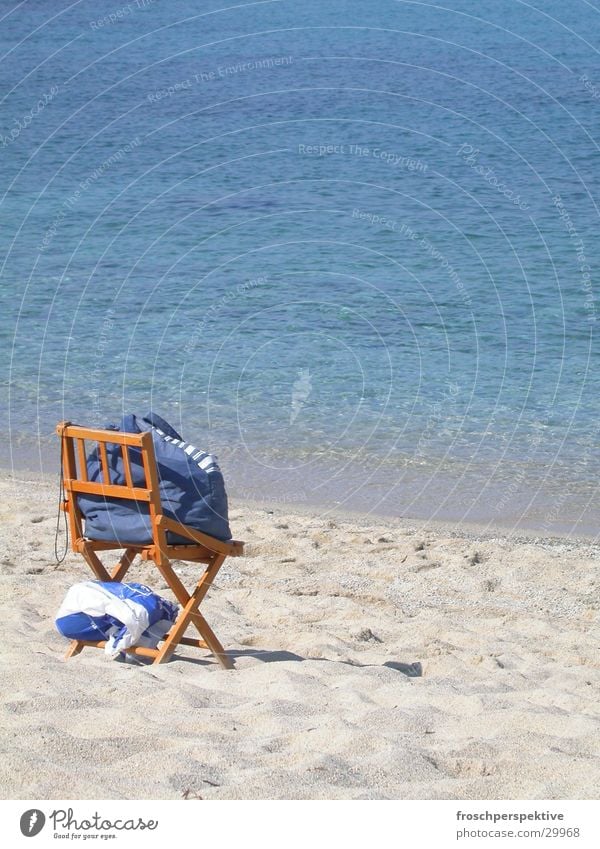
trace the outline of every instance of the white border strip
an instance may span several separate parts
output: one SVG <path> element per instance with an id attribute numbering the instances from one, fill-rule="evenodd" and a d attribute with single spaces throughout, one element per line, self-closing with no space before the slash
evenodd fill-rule
<path id="1" fill-rule="evenodd" d="M 593 801 L 475 801 L 471 800 L 433 801 L 212 801 L 197 791 L 183 799 L 168 801 L 45 801 L 33 800 L 0 802 L 0 834 L 3 846 L 56 847 L 68 840 L 70 844 L 154 847 L 197 845 L 200 833 L 203 846 L 277 849 L 313 846 L 318 848 L 364 849 L 368 847 L 408 849 L 444 849 L 448 847 L 555 847 L 579 849 L 596 849 L 600 843 L 599 804 Z M 34 811 L 34 831 L 44 820 L 41 832 L 30 837 L 21 834 L 21 820 L 28 827 Z M 536 837 L 530 833 L 554 828 L 566 830 L 564 836 Z M 482 833 L 480 837 L 459 835 L 466 830 Z M 76 767 L 72 764 L 72 783 L 77 784 Z M 206 794 L 214 794 L 214 788 L 207 786 Z M 250 782 L 246 788 L 250 794 L 254 790 Z M 514 832 L 514 836 L 502 836 L 502 832 Z"/>

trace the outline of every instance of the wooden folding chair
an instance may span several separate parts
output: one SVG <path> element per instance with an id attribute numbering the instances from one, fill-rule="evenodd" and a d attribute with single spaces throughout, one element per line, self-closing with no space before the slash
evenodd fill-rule
<path id="1" fill-rule="evenodd" d="M 126 650 L 131 654 L 154 658 L 154 665 L 167 660 L 179 644 L 209 649 L 225 669 L 234 665 L 198 608 L 227 556 L 242 556 L 244 544 L 238 541 L 223 542 L 167 517 L 162 514 L 157 468 L 151 432 L 132 434 L 109 430 L 89 429 L 62 422 L 56 428 L 61 440 L 61 456 L 64 497 L 61 507 L 68 515 L 72 549 L 83 555 L 98 580 L 105 581 L 122 581 L 138 553 L 143 560 L 154 562 L 183 609 L 159 648 L 132 647 Z M 146 544 L 132 544 L 121 541 L 95 541 L 84 537 L 84 518 L 78 506 L 77 495 L 86 493 L 111 499 L 125 499 L 149 505 L 152 539 Z M 172 558 L 206 565 L 191 595 L 185 588 L 171 565 Z M 106 444 L 121 446 L 126 485 L 117 485 L 111 481 Z M 102 483 L 89 481 L 86 460 L 86 440 L 97 444 L 102 471 Z M 128 447 L 140 449 L 145 476 L 145 487 L 134 486 Z M 124 553 L 109 574 L 96 552 L 123 549 Z M 105 641 L 92 642 L 73 640 L 67 652 L 67 658 L 77 655 L 86 646 L 104 647 Z M 188 545 L 172 545 L 166 541 L 168 530 L 191 541 Z M 200 639 L 183 636 L 191 624 L 199 632 Z"/>

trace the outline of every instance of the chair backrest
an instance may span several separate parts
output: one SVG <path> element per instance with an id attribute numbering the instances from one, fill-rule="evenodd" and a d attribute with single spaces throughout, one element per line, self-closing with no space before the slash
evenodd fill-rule
<path id="1" fill-rule="evenodd" d="M 65 421 L 58 424 L 56 430 L 61 439 L 61 457 L 63 484 L 66 497 L 64 508 L 68 513 L 73 544 L 82 538 L 82 515 L 77 502 L 77 494 L 99 495 L 108 498 L 144 502 L 148 504 L 155 543 L 158 530 L 155 520 L 161 513 L 160 490 L 152 437 L 150 431 L 134 434 L 110 430 L 91 429 L 77 426 Z M 126 484 L 117 484 L 111 479 L 107 445 L 120 446 Z M 136 448 L 140 453 L 145 476 L 145 487 L 134 486 L 129 451 L 130 446 Z M 89 481 L 87 462 L 88 450 L 86 443 L 96 444 L 101 470 L 101 481 Z"/>

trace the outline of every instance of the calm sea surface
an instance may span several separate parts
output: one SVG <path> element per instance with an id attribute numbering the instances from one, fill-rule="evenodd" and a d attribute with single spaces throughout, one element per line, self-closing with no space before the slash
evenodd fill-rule
<path id="1" fill-rule="evenodd" d="M 0 223 L 2 400 L 9 432 L 2 463 L 54 472 L 58 452 L 52 429 L 60 418 L 96 425 L 153 408 L 183 431 L 184 438 L 218 454 L 232 496 L 298 502 L 400 516 L 474 521 L 597 535 L 598 527 L 600 380 L 598 341 L 600 46 L 600 11 L 588 2 L 446 2 L 445 7 L 393 0 L 227 4 L 212 2 L 32 2 L 0 2 Z"/>

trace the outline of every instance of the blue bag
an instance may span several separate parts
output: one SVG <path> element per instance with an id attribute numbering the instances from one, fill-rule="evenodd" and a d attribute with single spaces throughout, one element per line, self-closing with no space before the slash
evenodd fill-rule
<path id="1" fill-rule="evenodd" d="M 152 432 L 159 480 L 161 503 L 164 515 L 223 541 L 231 539 L 228 517 L 228 502 L 223 478 L 215 457 L 183 441 L 178 433 L 158 415 L 150 413 L 140 423 L 134 414 L 125 415 L 118 426 L 114 424 L 105 425 L 107 429 L 124 432 L 139 433 L 148 430 Z M 148 504 L 122 499 L 112 499 L 94 495 L 78 495 L 78 503 L 85 519 L 85 537 L 93 540 L 116 541 L 125 544 L 148 544 L 152 539 Z M 112 484 L 126 484 L 120 445 L 107 445 L 108 462 Z M 146 481 L 139 448 L 128 448 L 134 486 L 145 487 Z M 101 464 L 97 448 L 87 457 L 87 472 L 89 481 L 102 481 Z M 171 544 L 192 544 L 191 539 L 168 532 L 167 541 Z"/>

